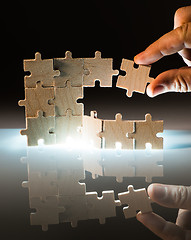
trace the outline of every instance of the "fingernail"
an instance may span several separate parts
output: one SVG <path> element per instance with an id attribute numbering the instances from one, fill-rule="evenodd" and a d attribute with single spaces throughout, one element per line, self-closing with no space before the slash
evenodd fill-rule
<path id="1" fill-rule="evenodd" d="M 156 86 L 153 90 L 152 95 L 155 96 L 163 93 L 165 89 L 165 87 L 161 85 Z"/>
<path id="2" fill-rule="evenodd" d="M 153 193 L 155 198 L 159 200 L 161 200 L 165 198 L 166 196 L 166 187 L 161 185 L 154 185 L 153 188 Z"/>

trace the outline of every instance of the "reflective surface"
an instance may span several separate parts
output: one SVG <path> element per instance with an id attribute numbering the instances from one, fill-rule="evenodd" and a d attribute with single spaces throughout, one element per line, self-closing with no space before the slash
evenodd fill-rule
<path id="1" fill-rule="evenodd" d="M 41 239 L 52 239 L 55 233 L 59 234 L 64 233 L 70 239 L 77 236 L 87 239 L 90 233 L 95 231 L 100 235 L 115 238 L 115 233 L 114 228 L 121 233 L 128 231 L 129 235 L 134 237 L 135 239 L 142 235 L 151 239 L 158 239 L 133 218 L 129 219 L 125 219 L 123 214 L 122 207 L 117 205 L 118 193 L 126 191 L 128 185 L 133 184 L 135 189 L 147 187 L 151 181 L 172 184 L 179 184 L 190 185 L 191 179 L 190 175 L 191 163 L 190 159 L 191 149 L 191 132 L 183 131 L 165 131 L 164 136 L 164 150 L 138 150 L 134 151 L 120 150 L 102 150 L 88 149 L 77 146 L 52 146 L 26 147 L 26 137 L 20 136 L 18 129 L 2 129 L 0 132 L 0 163 L 1 217 L 2 234 L 11 237 L 15 236 L 20 237 L 29 236 Z M 176 217 L 176 210 L 163 208 L 153 203 L 153 210 L 157 213 L 169 220 L 174 221 Z M 46 231 L 48 227 L 48 232 L 43 232 L 40 226 Z M 100 198 L 103 194 L 104 198 Z"/>

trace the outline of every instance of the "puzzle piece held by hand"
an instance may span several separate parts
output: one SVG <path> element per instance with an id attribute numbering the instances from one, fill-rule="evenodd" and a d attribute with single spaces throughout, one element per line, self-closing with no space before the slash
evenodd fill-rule
<path id="1" fill-rule="evenodd" d="M 127 75 L 123 76 L 119 76 L 117 81 L 117 85 L 116 86 L 120 88 L 127 89 L 127 96 L 130 97 L 131 97 L 133 92 L 135 91 L 140 93 L 144 93 L 145 92 L 146 84 L 151 82 L 153 79 L 149 77 L 150 68 L 152 67 L 148 66 L 139 65 L 138 69 L 134 68 L 134 62 L 130 60 L 124 59 L 122 61 L 121 70 L 125 71 Z"/>
<path id="2" fill-rule="evenodd" d="M 95 57 L 93 58 L 84 58 L 84 66 L 83 64 L 84 71 L 83 82 L 83 86 L 87 87 L 91 87 L 95 86 L 95 81 L 98 80 L 100 81 L 100 86 L 103 87 L 112 87 L 112 76 L 114 75 L 118 75 L 119 70 L 113 70 L 113 65 L 112 67 L 113 59 L 111 58 L 101 58 L 101 52 L 97 51 L 95 53 Z"/>
<path id="3" fill-rule="evenodd" d="M 128 205 L 128 207 L 124 207 L 123 210 L 124 214 L 126 219 L 129 218 L 135 217 L 137 213 L 137 210 L 140 210 L 142 214 L 143 213 L 152 212 L 151 201 L 146 192 L 146 188 L 134 190 L 134 187 L 131 185 L 128 186 L 128 190 L 127 192 L 119 193 L 118 196 L 120 200 L 122 205 Z"/>
<path id="4" fill-rule="evenodd" d="M 134 122 L 132 121 L 122 120 L 122 115 L 118 113 L 115 117 L 115 120 L 104 120 L 103 125 L 103 132 L 100 132 L 99 135 L 100 137 L 105 139 L 105 148 L 109 149 L 113 149 L 116 148 L 116 142 L 120 142 L 122 144 L 122 148 L 125 149 L 133 149 L 133 140 L 127 138 L 127 134 L 134 132 Z"/>
<path id="5" fill-rule="evenodd" d="M 30 71 L 31 73 L 31 75 L 27 76 L 25 76 L 24 80 L 25 84 L 25 88 L 34 88 L 36 87 L 36 83 L 40 81 L 42 83 L 43 87 L 49 87 L 54 86 L 54 78 L 55 76 L 59 76 L 60 74 L 59 70 L 54 71 L 53 68 L 53 59 L 47 59 L 43 60 L 41 59 L 41 55 L 38 51 L 35 55 L 35 59 L 32 59 L 24 60 L 24 71 Z"/>
<path id="6" fill-rule="evenodd" d="M 135 121 L 135 129 L 134 133 L 130 133 L 128 134 L 128 138 L 130 139 L 134 138 L 135 140 L 135 149 L 145 149 L 146 147 L 146 143 L 148 143 L 152 144 L 152 149 L 163 149 L 163 138 L 161 137 L 157 137 L 156 134 L 159 133 L 163 132 L 163 121 L 152 121 L 152 117 L 150 114 L 146 114 L 145 116 L 145 120 Z"/>

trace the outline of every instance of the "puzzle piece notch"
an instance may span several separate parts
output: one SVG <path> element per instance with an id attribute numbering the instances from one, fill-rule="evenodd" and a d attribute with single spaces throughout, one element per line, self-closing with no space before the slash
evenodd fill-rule
<path id="1" fill-rule="evenodd" d="M 25 88 L 35 88 L 37 82 L 41 82 L 43 87 L 49 87 L 54 86 L 54 77 L 59 76 L 60 74 L 59 70 L 53 70 L 53 59 L 48 59 L 42 60 L 41 55 L 38 51 L 36 54 L 35 52 L 35 59 L 24 60 L 24 71 L 29 71 L 31 74 L 29 76 L 25 76 L 24 80 L 25 84 Z"/>
<path id="2" fill-rule="evenodd" d="M 81 129 L 82 129 L 83 124 L 83 120 L 82 116 L 74 116 L 72 115 L 72 111 L 71 109 L 67 109 L 66 116 L 62 116 L 58 117 L 55 118 L 56 123 L 55 127 L 56 139 L 56 143 L 60 144 L 65 143 L 70 139 L 76 143 L 77 140 L 80 141 L 82 137 Z"/>
<path id="3" fill-rule="evenodd" d="M 110 149 L 112 149 L 116 147 L 116 142 L 120 142 L 122 144 L 122 148 L 125 149 L 133 149 L 133 141 L 132 139 L 128 139 L 127 134 L 135 132 L 134 131 L 134 121 L 122 120 L 122 116 L 119 112 L 115 117 L 115 120 L 103 120 L 103 131 L 99 133 L 99 135 L 100 137 L 105 139 L 105 148 Z"/>
<path id="4" fill-rule="evenodd" d="M 66 116 L 67 110 L 70 109 L 72 110 L 72 115 L 77 116 L 82 116 L 84 112 L 84 108 L 82 103 L 77 103 L 77 100 L 81 98 L 83 98 L 83 88 L 81 87 L 76 87 L 72 86 L 70 81 L 66 81 L 65 87 L 61 88 L 55 88 L 55 99 L 50 102 L 55 104 L 56 117 L 57 116 Z"/>
<path id="5" fill-rule="evenodd" d="M 129 218 L 135 217 L 137 213 L 137 210 L 140 210 L 142 214 L 143 213 L 152 212 L 151 201 L 151 200 L 148 196 L 145 188 L 141 189 L 134 190 L 134 187 L 131 185 L 128 186 L 128 191 L 126 192 L 120 193 L 118 194 L 119 200 L 120 200 L 122 205 L 128 205 L 128 207 L 124 207 L 123 210 L 124 214 L 126 219 Z"/>
<path id="6" fill-rule="evenodd" d="M 55 118 L 53 117 L 44 117 L 42 111 L 38 111 L 38 117 L 36 118 L 26 118 L 26 129 L 20 131 L 21 135 L 27 135 L 27 138 L 28 146 L 38 146 L 38 141 L 39 139 L 43 139 L 44 140 L 44 144 L 47 145 L 54 144 L 55 142 L 55 136 L 54 132 L 55 124 Z"/>
<path id="7" fill-rule="evenodd" d="M 128 133 L 128 138 L 130 139 L 134 139 L 135 141 L 135 149 L 145 149 L 146 147 L 146 143 L 150 143 L 152 145 L 152 149 L 163 149 L 163 138 L 161 137 L 157 137 L 156 134 L 159 133 L 163 132 L 163 122 L 162 120 L 156 121 L 152 121 L 152 117 L 151 114 L 146 114 L 145 116 L 145 120 L 143 120 L 135 121 L 135 131 L 132 133 Z"/>
<path id="8" fill-rule="evenodd" d="M 144 93 L 145 91 L 146 85 L 147 83 L 151 83 L 153 80 L 153 78 L 150 78 L 149 75 L 150 70 L 151 66 L 149 66 L 139 65 L 138 68 L 135 68 L 134 66 L 134 62 L 130 60 L 124 59 L 122 59 L 121 70 L 125 71 L 127 75 L 123 76 L 119 76 L 117 82 L 117 87 L 122 88 L 127 90 L 127 95 L 128 97 L 132 97 L 132 93 L 135 92 Z"/>
<path id="9" fill-rule="evenodd" d="M 38 81 L 36 84 L 36 88 L 25 88 L 25 100 L 20 100 L 18 103 L 19 106 L 25 106 L 25 114 L 27 118 L 30 117 L 37 117 L 38 110 L 39 111 L 43 111 L 44 116 L 47 117 L 51 116 L 55 116 L 55 109 L 54 105 L 50 104 L 50 100 L 53 99 L 54 99 L 54 88 L 50 87 L 51 88 L 45 88 L 42 86 L 42 82 Z"/>
<path id="10" fill-rule="evenodd" d="M 39 198 L 31 198 L 30 201 L 30 208 L 36 209 L 37 211 L 33 213 L 30 214 L 30 219 L 31 225 L 41 225 L 43 231 L 47 231 L 48 229 L 48 225 L 53 224 L 58 224 L 59 222 L 59 214 L 64 212 L 65 210 L 66 209 L 62 206 L 59 206 L 59 204 L 57 196 L 50 196 L 52 197 L 47 197 L 47 199 L 46 200 L 42 200 Z"/>
<path id="11" fill-rule="evenodd" d="M 112 58 L 103 58 L 101 57 L 101 53 L 100 51 L 96 51 L 95 53 L 95 57 L 93 58 L 85 58 L 83 59 L 84 63 L 83 68 L 84 68 L 83 85 L 83 86 L 87 87 L 91 87 L 95 86 L 95 81 L 98 80 L 100 81 L 100 86 L 103 87 L 112 87 L 112 76 L 114 75 L 118 75 L 119 71 L 117 70 L 113 70 L 112 66 L 113 60 Z"/>
<path id="12" fill-rule="evenodd" d="M 55 85 L 57 88 L 61 88 L 65 87 L 67 81 L 70 81 L 72 87 L 82 87 L 83 85 L 83 76 L 84 72 L 83 67 L 83 59 L 81 58 L 72 58 L 72 54 L 70 51 L 66 51 L 65 54 L 65 58 L 54 58 L 54 69 L 58 69 L 60 71 L 60 75 L 59 76 L 55 78 Z"/>

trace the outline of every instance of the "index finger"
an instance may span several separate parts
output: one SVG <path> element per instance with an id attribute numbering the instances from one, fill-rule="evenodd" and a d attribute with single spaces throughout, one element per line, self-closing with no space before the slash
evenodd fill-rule
<path id="1" fill-rule="evenodd" d="M 173 54 L 185 48 L 191 48 L 191 23 L 186 23 L 164 35 L 152 44 L 144 51 L 136 56 L 135 57 L 134 59 L 135 63 L 139 64 L 148 65 L 155 62 L 160 59 L 164 56 Z"/>

